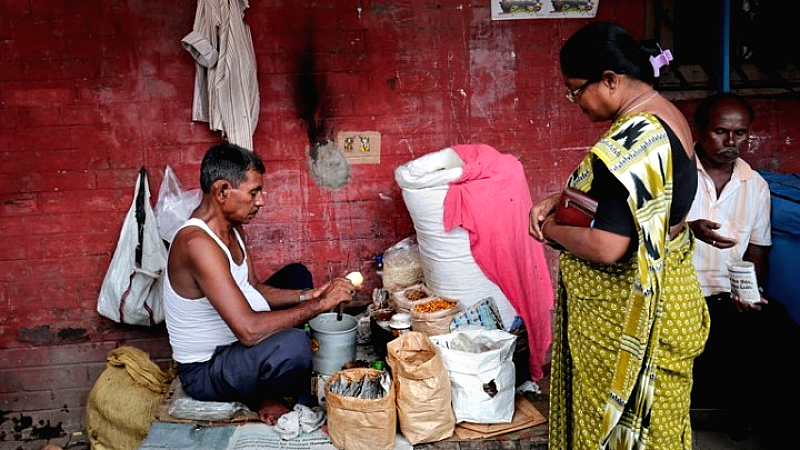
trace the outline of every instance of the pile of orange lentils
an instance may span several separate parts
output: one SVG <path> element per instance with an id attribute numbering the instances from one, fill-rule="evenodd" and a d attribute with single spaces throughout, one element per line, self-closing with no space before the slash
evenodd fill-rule
<path id="1" fill-rule="evenodd" d="M 453 308 L 453 307 L 457 306 L 458 302 L 454 300 L 443 298 L 436 298 L 436 299 L 415 305 L 414 307 L 414 311 L 424 313 L 431 313 Z"/>

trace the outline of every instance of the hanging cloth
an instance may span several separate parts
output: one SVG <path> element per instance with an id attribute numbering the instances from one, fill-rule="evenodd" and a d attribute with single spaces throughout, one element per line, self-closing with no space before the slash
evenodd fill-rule
<path id="1" fill-rule="evenodd" d="M 198 0 L 193 30 L 182 39 L 181 44 L 194 57 L 196 68 L 192 120 L 208 122 L 211 130 L 220 131 L 227 141 L 253 151 L 252 137 L 258 121 L 260 102 L 256 70 L 255 54 L 249 27 L 244 21 L 244 12 L 249 6 L 248 0 Z"/>

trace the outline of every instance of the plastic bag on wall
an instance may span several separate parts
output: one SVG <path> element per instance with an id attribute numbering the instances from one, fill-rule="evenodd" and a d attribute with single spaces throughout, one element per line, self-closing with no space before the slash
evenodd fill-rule
<path id="1" fill-rule="evenodd" d="M 188 191 L 184 190 L 180 182 L 171 167 L 167 165 L 162 183 L 160 187 L 159 194 L 155 207 L 155 216 L 157 221 L 159 233 L 162 239 L 171 243 L 174 234 L 182 224 L 188 220 L 192 212 L 199 204 L 202 197 L 202 193 L 199 189 Z"/>
<path id="2" fill-rule="evenodd" d="M 159 235 L 155 217 L 150 202 L 150 194 L 146 170 L 141 168 L 134 192 L 134 200 L 124 220 L 118 243 L 100 290 L 97 308 L 99 314 L 116 322 L 135 325 L 153 326 L 164 321 L 162 290 L 162 275 L 166 267 L 167 250 Z"/>

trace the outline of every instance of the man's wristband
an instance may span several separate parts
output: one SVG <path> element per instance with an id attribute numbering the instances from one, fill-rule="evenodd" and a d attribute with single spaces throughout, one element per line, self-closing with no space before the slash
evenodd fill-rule
<path id="1" fill-rule="evenodd" d="M 307 294 L 309 291 L 309 289 L 302 289 L 300 292 L 299 296 L 299 300 L 298 303 L 301 303 L 307 300 L 308 300 L 308 298 Z"/>

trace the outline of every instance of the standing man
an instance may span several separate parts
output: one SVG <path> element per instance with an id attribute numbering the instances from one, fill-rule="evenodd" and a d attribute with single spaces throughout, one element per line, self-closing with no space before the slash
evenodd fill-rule
<path id="1" fill-rule="evenodd" d="M 329 311 L 352 298 L 354 287 L 346 278 L 337 278 L 320 288 L 312 290 L 290 290 L 274 288 L 258 281 L 242 225 L 249 223 L 265 203 L 263 188 L 264 164 L 252 151 L 224 142 L 207 150 L 201 165 L 200 183 L 203 194 L 201 203 L 175 235 L 170 248 L 164 287 L 166 322 L 174 360 L 179 363 L 178 374 L 185 392 L 196 399 L 211 401 L 239 401 L 258 411 L 261 421 L 272 424 L 291 407 L 283 401 L 287 396 L 304 403 L 310 396 L 312 351 L 309 336 L 299 326 L 323 312 Z"/>
<path id="2" fill-rule="evenodd" d="M 757 372 L 764 375 L 769 369 L 767 351 L 774 342 L 769 342 L 769 320 L 774 306 L 762 298 L 753 304 L 732 296 L 727 266 L 728 261 L 743 260 L 753 262 L 760 287 L 766 278 L 767 253 L 771 244 L 770 213 L 770 194 L 767 182 L 740 157 L 742 151 L 747 148 L 754 114 L 751 106 L 742 98 L 732 93 L 719 93 L 702 101 L 696 110 L 695 121 L 698 137 L 695 147 L 697 157 L 698 187 L 688 218 L 690 227 L 700 242 L 695 246 L 693 260 L 711 317 L 711 329 L 704 353 L 695 360 L 692 407 L 722 407 L 730 412 L 730 433 L 733 438 L 744 437 L 749 423 L 748 413 L 753 414 L 751 400 L 757 400 L 763 393 L 743 393 L 743 387 L 755 382 L 748 374 Z"/>

